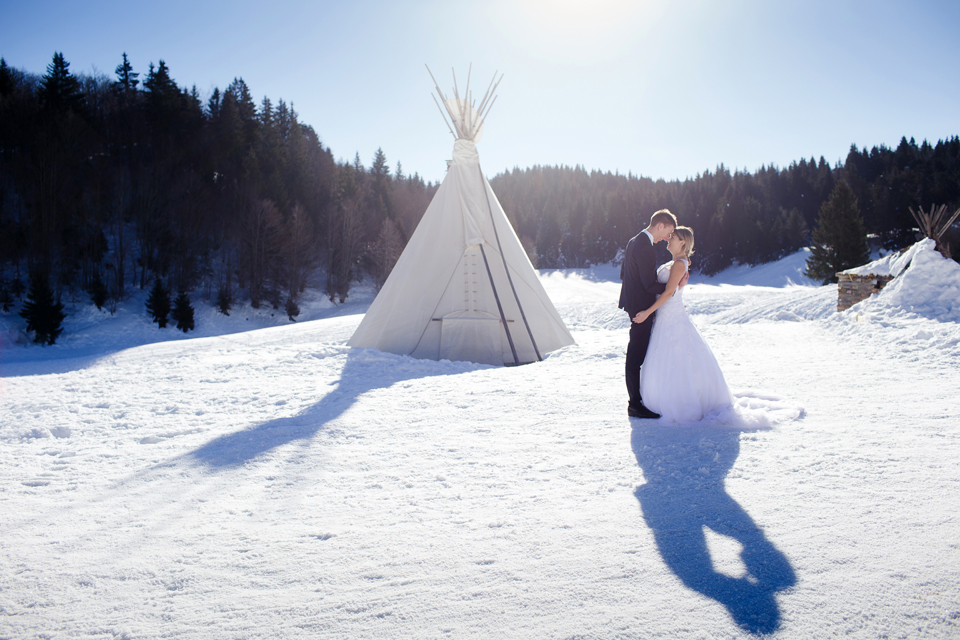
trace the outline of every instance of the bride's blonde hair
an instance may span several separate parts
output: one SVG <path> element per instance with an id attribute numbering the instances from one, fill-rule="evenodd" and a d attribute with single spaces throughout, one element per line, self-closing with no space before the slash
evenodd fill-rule
<path id="1" fill-rule="evenodd" d="M 677 226 L 673 233 L 676 236 L 683 242 L 683 257 L 688 258 L 694 253 L 694 236 L 693 231 L 691 228 L 684 226 Z"/>

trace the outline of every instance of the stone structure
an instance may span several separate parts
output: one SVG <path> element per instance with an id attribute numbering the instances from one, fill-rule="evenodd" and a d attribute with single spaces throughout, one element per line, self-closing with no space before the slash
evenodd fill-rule
<path id="1" fill-rule="evenodd" d="M 837 273 L 838 281 L 838 293 L 837 312 L 844 311 L 859 302 L 880 291 L 894 277 L 870 274 L 866 275 L 858 275 L 847 273 Z"/>

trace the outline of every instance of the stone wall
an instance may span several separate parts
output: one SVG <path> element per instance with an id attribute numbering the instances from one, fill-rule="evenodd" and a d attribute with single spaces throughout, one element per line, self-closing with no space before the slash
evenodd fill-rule
<path id="1" fill-rule="evenodd" d="M 838 293 L 837 312 L 843 311 L 857 303 L 880 291 L 887 283 L 893 279 L 891 276 L 865 275 L 858 275 L 842 273 L 838 273 Z"/>

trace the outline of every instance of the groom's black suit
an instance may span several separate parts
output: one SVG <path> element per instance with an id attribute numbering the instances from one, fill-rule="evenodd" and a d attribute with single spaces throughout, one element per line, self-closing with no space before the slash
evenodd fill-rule
<path id="1" fill-rule="evenodd" d="M 656 296 L 664 292 L 665 284 L 657 282 L 657 270 L 655 250 L 652 240 L 646 233 L 641 232 L 627 243 L 621 268 L 622 287 L 618 306 L 627 312 L 631 320 L 630 337 L 626 357 L 625 376 L 631 406 L 639 408 L 642 404 L 640 392 L 640 370 L 646 355 L 653 323 L 653 315 L 639 325 L 632 320 L 637 313 L 650 307 L 656 300 Z"/>

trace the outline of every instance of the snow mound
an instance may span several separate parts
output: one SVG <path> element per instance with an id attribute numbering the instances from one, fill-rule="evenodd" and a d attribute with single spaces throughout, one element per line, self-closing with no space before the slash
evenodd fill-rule
<path id="1" fill-rule="evenodd" d="M 894 253 L 885 256 L 864 265 L 843 271 L 842 273 L 856 275 L 863 275 L 898 276 L 913 260 L 918 253 L 926 251 L 933 251 L 936 243 L 931 239 L 927 238 L 909 247 L 906 251 Z"/>
<path id="2" fill-rule="evenodd" d="M 885 258 L 870 264 L 881 268 L 888 267 L 890 274 L 899 274 L 879 293 L 857 304 L 845 313 L 883 313 L 893 315 L 903 314 L 920 316 L 939 321 L 956 323 L 960 322 L 960 263 L 945 258 L 935 250 L 933 240 L 926 239 L 917 243 L 896 259 L 884 264 Z M 866 265 L 857 269 L 859 273 L 871 265 Z M 885 274 L 867 270 L 861 273 Z"/>
<path id="3" fill-rule="evenodd" d="M 960 265 L 936 252 L 933 241 L 925 240 L 916 244 L 903 254 L 898 261 L 890 260 L 890 271 L 900 274 L 878 293 L 854 305 L 844 312 L 832 314 L 827 320 L 826 326 L 831 327 L 858 349 L 870 349 L 881 343 L 892 357 L 907 361 L 920 361 L 931 364 L 940 361 L 953 367 L 960 356 Z"/>

